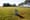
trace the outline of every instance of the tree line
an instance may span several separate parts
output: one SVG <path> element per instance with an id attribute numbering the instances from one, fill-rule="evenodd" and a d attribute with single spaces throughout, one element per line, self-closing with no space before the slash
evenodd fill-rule
<path id="1" fill-rule="evenodd" d="M 16 4 L 10 5 L 12 4 L 6 3 L 5 4 L 4 2 L 3 7 L 16 7 Z"/>
<path id="2" fill-rule="evenodd" d="M 8 3 L 4 3 L 3 6 L 4 7 L 17 7 L 16 4 L 12 4 L 14 5 Z M 24 4 L 25 3 L 19 3 L 18 6 L 20 6 Z"/>

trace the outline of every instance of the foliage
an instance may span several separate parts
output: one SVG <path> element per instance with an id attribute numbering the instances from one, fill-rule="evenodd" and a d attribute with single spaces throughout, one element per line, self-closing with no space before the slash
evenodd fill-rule
<path id="1" fill-rule="evenodd" d="M 16 4 L 12 4 L 14 5 L 7 3 L 5 3 L 4 2 L 3 7 L 16 7 Z"/>

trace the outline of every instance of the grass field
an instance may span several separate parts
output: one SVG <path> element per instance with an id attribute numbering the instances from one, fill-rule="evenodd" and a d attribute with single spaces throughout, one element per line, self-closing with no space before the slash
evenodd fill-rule
<path id="1" fill-rule="evenodd" d="M 20 12 L 22 16 L 23 13 L 21 12 L 24 12 L 24 17 L 25 17 L 24 20 L 30 20 L 30 8 L 19 8 L 21 7 L 17 8 L 17 9 L 19 12 L 19 14 Z"/>
<path id="2" fill-rule="evenodd" d="M 24 13 L 24 18 L 25 16 L 24 20 L 30 20 L 30 8 L 26 8 L 14 7 L 2 7 L 4 8 L 0 8 L 0 20 L 18 20 L 18 18 L 19 17 L 15 16 L 15 8 L 18 10 L 19 14 L 19 15 L 23 15 L 22 12 L 24 11 L 26 13 Z"/>

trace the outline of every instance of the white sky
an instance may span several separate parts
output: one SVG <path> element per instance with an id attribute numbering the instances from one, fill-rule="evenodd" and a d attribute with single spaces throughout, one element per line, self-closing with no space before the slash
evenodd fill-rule
<path id="1" fill-rule="evenodd" d="M 3 6 L 3 3 L 9 3 L 11 4 L 15 3 L 17 5 L 20 3 L 24 2 L 26 0 L 0 0 L 0 6 Z"/>

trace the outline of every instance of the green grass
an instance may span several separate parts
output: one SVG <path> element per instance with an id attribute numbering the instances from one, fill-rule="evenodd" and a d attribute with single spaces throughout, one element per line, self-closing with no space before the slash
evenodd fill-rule
<path id="1" fill-rule="evenodd" d="M 4 8 L 0 8 L 0 20 L 18 20 L 18 17 L 14 15 L 15 13 L 15 9 L 16 7 L 2 7 Z M 24 10 L 25 14 L 24 12 L 25 20 L 30 20 L 30 8 L 23 8 L 17 7 L 18 13 L 19 11 L 19 16 L 21 12 L 22 13 Z"/>
<path id="2" fill-rule="evenodd" d="M 18 17 L 14 15 L 15 13 L 15 8 L 14 7 L 12 8 L 13 7 L 7 8 L 9 7 L 3 7 L 5 8 L 0 8 L 0 17 L 1 15 L 0 20 L 19 20 L 18 19 Z M 8 18 L 9 19 L 7 19 L 7 18 Z"/>
<path id="3" fill-rule="evenodd" d="M 18 7 L 17 10 L 20 12 L 18 13 L 22 13 L 24 10 L 25 13 L 24 14 L 25 20 L 30 20 L 30 8 L 22 8 Z"/>

